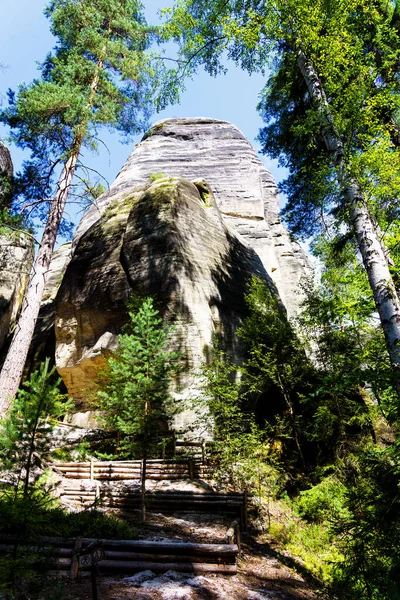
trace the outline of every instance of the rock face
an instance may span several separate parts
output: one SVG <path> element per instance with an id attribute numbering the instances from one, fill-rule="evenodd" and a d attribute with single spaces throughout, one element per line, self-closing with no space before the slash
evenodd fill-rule
<path id="1" fill-rule="evenodd" d="M 280 221 L 278 197 L 275 183 L 242 133 L 230 123 L 209 119 L 169 119 L 155 124 L 134 151 L 111 187 L 84 216 L 73 239 L 72 248 L 62 247 L 54 257 L 31 356 L 54 351 L 57 368 L 79 411 L 88 411 L 87 395 L 107 357 L 117 344 L 117 336 L 128 319 L 126 301 L 130 295 L 154 295 L 164 317 L 174 325 L 171 347 L 180 350 L 184 367 L 175 391 L 177 402 L 199 395 L 198 370 L 210 353 L 214 334 L 218 333 L 226 350 L 239 362 L 243 351 L 235 333 L 246 313 L 244 298 L 249 278 L 254 275 L 263 279 L 281 298 L 290 315 L 295 313 L 299 303 L 298 281 L 308 270 L 308 262 L 300 247 L 291 241 L 287 231 Z M 193 414 L 185 411 L 174 426 L 180 427 L 193 422 Z M 85 423 L 82 413 L 74 422 Z"/>
<path id="2" fill-rule="evenodd" d="M 49 269 L 46 275 L 45 287 L 40 310 L 31 345 L 26 367 L 28 371 L 32 371 L 37 368 L 38 364 L 48 356 L 55 357 L 55 334 L 54 330 L 55 310 L 55 299 L 65 273 L 67 267 L 71 259 L 71 243 L 66 243 L 57 248 L 53 254 Z"/>
<path id="3" fill-rule="evenodd" d="M 20 308 L 31 265 L 33 260 L 33 246 L 32 239 L 28 235 L 12 231 L 8 231 L 0 235 L 0 352 L 8 335 L 13 329 L 18 312 Z M 8 208 L 11 198 L 11 182 L 13 174 L 13 166 L 10 153 L 7 147 L 0 140 L 0 208 Z"/>
<path id="4" fill-rule="evenodd" d="M 6 337 L 12 332 L 22 301 L 30 270 L 33 259 L 34 250 L 32 241 L 30 237 L 21 233 L 13 232 L 7 235 L 0 235 L 0 352 L 4 344 Z"/>
<path id="5" fill-rule="evenodd" d="M 0 140 L 0 207 L 3 207 L 5 204 L 7 207 L 11 199 L 11 182 L 13 175 L 13 165 L 10 152 L 8 148 Z"/>
<path id="6" fill-rule="evenodd" d="M 56 300 L 56 365 L 70 393 L 85 410 L 85 395 L 109 351 L 115 348 L 117 335 L 127 318 L 125 303 L 130 293 L 154 295 L 166 319 L 174 323 L 174 331 L 171 346 L 180 350 L 185 370 L 179 383 L 182 389 L 176 392 L 177 399 L 196 394 L 197 370 L 211 348 L 213 333 L 218 330 L 226 347 L 236 358 L 241 354 L 234 333 L 245 315 L 244 296 L 248 279 L 253 275 L 263 278 L 271 287 L 275 288 L 257 253 L 224 225 L 211 194 L 204 199 L 204 184 L 195 184 L 180 178 L 163 178 L 127 194 L 122 194 L 79 239 Z M 180 416 L 179 425 L 192 418 L 185 412 Z"/>
<path id="7" fill-rule="evenodd" d="M 204 118 L 187 118 L 183 119 L 167 119 L 155 124 L 136 147 L 115 181 L 110 188 L 86 214 L 76 232 L 75 244 L 85 230 L 99 219 L 100 215 L 126 193 L 149 182 L 150 175 L 162 172 L 165 176 L 181 177 L 191 180 L 202 179 L 208 184 L 225 223 L 240 235 L 241 239 L 257 252 L 265 269 L 272 276 L 290 317 L 296 313 L 301 297 L 298 286 L 300 278 L 310 269 L 307 258 L 299 245 L 290 239 L 288 232 L 281 222 L 279 211 L 279 201 L 276 183 L 257 156 L 253 147 L 236 127 L 227 122 Z"/>

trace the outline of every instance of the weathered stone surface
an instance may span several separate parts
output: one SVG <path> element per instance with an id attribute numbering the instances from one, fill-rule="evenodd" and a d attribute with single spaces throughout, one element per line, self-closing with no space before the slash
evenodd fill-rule
<path id="1" fill-rule="evenodd" d="M 58 294 L 56 302 L 56 365 L 70 393 L 84 409 L 85 391 L 91 384 L 109 351 L 115 348 L 117 335 L 127 318 L 124 304 L 130 293 L 150 294 L 155 296 L 166 319 L 174 323 L 174 334 L 170 344 L 181 351 L 185 370 L 179 382 L 182 388 L 176 395 L 177 399 L 196 395 L 198 383 L 197 372 L 210 350 L 213 333 L 217 331 L 221 334 L 226 349 L 239 359 L 241 350 L 234 334 L 245 313 L 244 296 L 248 279 L 253 275 L 263 278 L 275 289 L 257 253 L 224 225 L 210 195 L 203 200 L 196 185 L 184 179 L 163 178 L 129 195 L 121 194 L 119 204 L 114 200 L 102 217 L 80 237 Z M 180 421 L 190 418 L 187 414 L 180 417 Z"/>
<path id="2" fill-rule="evenodd" d="M 13 165 L 10 152 L 8 148 L 0 140 L 0 206 L 8 206 L 11 200 L 11 182 L 13 175 Z"/>
<path id="3" fill-rule="evenodd" d="M 49 269 L 46 275 L 45 287 L 40 310 L 31 345 L 27 360 L 26 369 L 29 372 L 37 368 L 39 362 L 49 356 L 54 360 L 55 352 L 55 334 L 54 330 L 55 310 L 55 299 L 65 273 L 67 267 L 71 259 L 71 243 L 66 243 L 57 248 L 53 254 Z"/>
<path id="4" fill-rule="evenodd" d="M 6 338 L 12 331 L 21 305 L 31 266 L 33 260 L 34 252 L 33 244 L 30 236 L 12 231 L 8 234 L 0 235 L 0 352 L 4 344 Z"/>
<path id="5" fill-rule="evenodd" d="M 4 345 L 5 339 L 14 327 L 16 318 L 20 308 L 33 258 L 33 247 L 32 238 L 26 234 L 15 232 L 10 230 L 0 236 L 0 352 Z M 11 200 L 11 181 L 13 174 L 13 166 L 10 153 L 7 147 L 0 140 L 0 207 L 8 207 Z"/>
<path id="6" fill-rule="evenodd" d="M 96 378 L 98 368 L 104 364 L 104 356 L 116 346 L 116 337 L 127 318 L 125 303 L 129 296 L 130 288 L 126 274 L 120 260 L 122 242 L 133 199 L 138 195 L 134 193 L 126 202 L 121 197 L 121 202 L 109 207 L 101 220 L 83 235 L 75 249 L 74 255 L 68 267 L 56 300 L 56 362 L 58 370 L 69 392 L 78 404 L 85 398 L 88 388 Z"/>
<path id="7" fill-rule="evenodd" d="M 68 242 L 58 247 L 53 253 L 49 269 L 46 275 L 45 283 L 45 287 L 42 299 L 42 305 L 53 303 L 56 297 L 72 255 L 71 242 Z"/>
<path id="8" fill-rule="evenodd" d="M 13 165 L 10 152 L 8 148 L 4 144 L 0 139 L 0 172 L 9 177 L 10 179 L 13 175 Z"/>
<path id="9" fill-rule="evenodd" d="M 110 188 L 86 214 L 77 230 L 74 244 L 93 223 L 97 222 L 106 208 L 126 193 L 149 182 L 150 175 L 161 172 L 168 176 L 181 177 L 191 180 L 203 179 L 209 185 L 225 223 L 240 235 L 242 240 L 257 252 L 266 271 L 272 276 L 290 316 L 296 313 L 301 297 L 298 285 L 301 278 L 309 269 L 307 258 L 299 245 L 291 240 L 280 219 L 277 187 L 272 177 L 257 156 L 255 150 L 238 129 L 228 122 L 205 118 L 187 118 L 183 119 L 167 119 L 155 124 L 136 147 L 115 181 Z"/>

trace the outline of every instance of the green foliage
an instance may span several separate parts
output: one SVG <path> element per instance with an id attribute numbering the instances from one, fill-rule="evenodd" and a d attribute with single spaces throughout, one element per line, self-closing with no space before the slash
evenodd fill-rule
<path id="1" fill-rule="evenodd" d="M 381 329 L 374 324 L 374 307 L 365 272 L 356 258 L 349 242 L 339 249 L 334 241 L 320 238 L 315 245 L 315 252 L 323 261 L 320 286 L 309 284 L 305 286 L 304 310 L 298 320 L 299 334 L 316 361 L 321 375 L 320 386 L 313 391 L 314 398 L 320 403 L 322 412 L 327 405 L 322 398 L 327 398 L 328 406 L 340 402 L 342 418 L 341 428 L 346 424 L 359 426 L 366 431 L 371 425 L 371 419 L 366 415 L 357 399 L 361 392 L 367 403 L 372 403 L 367 399 L 372 397 L 381 416 L 393 423 L 397 420 L 398 406 L 390 365 L 387 359 L 385 343 Z"/>
<path id="2" fill-rule="evenodd" d="M 142 454 L 143 447 L 150 448 L 150 437 L 152 443 L 157 442 L 157 433 L 167 430 L 168 420 L 172 413 L 172 399 L 169 392 L 170 379 L 177 368 L 178 354 L 166 349 L 167 342 L 171 332 L 171 328 L 164 328 L 158 312 L 154 307 L 152 298 L 146 298 L 136 312 L 130 312 L 129 332 L 120 335 L 118 348 L 108 360 L 107 370 L 104 374 L 104 387 L 98 391 L 99 406 L 105 413 L 104 419 L 107 427 L 118 432 L 115 451 L 119 456 L 129 458 Z"/>
<path id="3" fill-rule="evenodd" d="M 399 467 L 398 444 L 389 449 L 382 450 L 372 446 L 355 455 L 345 463 L 342 472 L 344 482 L 347 488 L 345 507 L 347 511 L 335 520 L 333 530 L 339 541 L 344 560 L 336 565 L 332 589 L 341 598 L 350 600 L 362 597 L 375 600 L 394 600 L 400 597 L 400 587 L 398 575 L 400 567 L 399 541 L 400 531 Z"/>
<path id="4" fill-rule="evenodd" d="M 247 397 L 246 388 L 242 381 L 243 373 L 242 369 L 233 363 L 229 356 L 215 342 L 212 360 L 203 368 L 204 388 L 209 419 L 208 427 L 213 433 L 213 459 L 217 465 L 213 475 L 215 479 L 238 490 L 246 489 L 262 498 L 268 499 L 276 495 L 283 487 L 285 477 L 283 472 L 270 456 L 270 449 L 264 434 L 255 423 L 254 411 Z"/>
<path id="5" fill-rule="evenodd" d="M 34 478 L 32 481 L 32 466 L 40 466 L 49 456 L 52 446 L 52 437 L 54 420 L 65 414 L 71 405 L 60 392 L 58 386 L 61 380 L 55 378 L 55 367 L 49 370 L 49 358 L 32 374 L 19 391 L 9 414 L 0 424 L 0 438 L 1 466 L 2 470 L 7 472 L 7 477 L 14 482 L 17 492 L 22 484 L 26 497 L 30 487 L 34 488 Z"/>
<path id="6" fill-rule="evenodd" d="M 320 0 L 311 7 L 308 2 L 293 0 L 270 0 L 261 4 L 258 0 L 226 2 L 222 0 L 178 0 L 171 12 L 166 11 L 167 23 L 166 34 L 180 41 L 182 58 L 186 59 L 185 69 L 194 71 L 201 64 L 213 76 L 223 70 L 225 55 L 250 72 L 263 71 L 267 66 L 271 67 L 271 75 L 262 95 L 260 110 L 266 125 L 259 135 L 263 151 L 276 158 L 291 171 L 282 188 L 289 196 L 285 212 L 290 225 L 299 233 L 308 236 L 323 229 L 333 210 L 339 222 L 348 222 L 347 207 L 342 205 L 342 191 L 338 186 L 333 153 L 327 152 L 325 144 L 326 126 L 332 125 L 345 146 L 345 159 L 350 177 L 356 177 L 383 231 L 390 230 L 397 207 L 400 179 L 398 68 L 400 51 L 398 42 L 399 24 L 397 3 L 365 0 L 342 0 L 333 4 Z M 329 120 L 313 100 L 299 67 L 298 56 L 300 51 L 306 54 L 316 72 L 329 107 Z"/>
<path id="7" fill-rule="evenodd" d="M 306 490 L 301 491 L 298 497 L 294 503 L 294 505 L 300 516 L 304 518 L 309 522 L 322 523 L 332 521 L 333 517 L 343 517 L 346 494 L 346 488 L 342 482 L 336 477 L 331 475 L 323 479 L 317 484 Z"/>
<path id="8" fill-rule="evenodd" d="M 270 0 L 261 4 L 258 0 L 232 1 L 179 0 L 169 15 L 167 29 L 170 36 L 180 40 L 182 56 L 187 60 L 186 69 L 196 69 L 201 63 L 213 75 L 223 69 L 222 59 L 227 55 L 250 72 L 261 71 L 269 64 L 271 72 L 259 106 L 265 125 L 259 136 L 263 151 L 289 169 L 289 176 L 280 188 L 289 196 L 284 214 L 292 231 L 305 238 L 323 233 L 332 236 L 342 233 L 362 250 L 364 264 L 367 269 L 395 372 L 397 360 L 391 339 L 399 336 L 382 313 L 379 295 L 387 287 L 377 285 L 369 255 L 362 242 L 363 234 L 355 214 L 355 199 L 349 190 L 358 190 L 367 220 L 371 219 L 370 239 L 385 245 L 386 239 L 397 255 L 398 198 L 400 189 L 399 97 L 399 3 L 363 0 L 341 0 L 335 3 L 319 0 L 310 7 L 308 2 L 293 0 Z M 390 289 L 391 281 L 386 269 L 388 261 L 381 255 L 378 268 Z M 387 297 L 388 303 L 393 301 L 394 289 Z"/>
<path id="9" fill-rule="evenodd" d="M 73 537 L 77 536 L 116 539 L 134 539 L 138 533 L 124 521 L 112 515 L 108 515 L 95 509 L 85 510 L 78 512 L 68 512 L 57 506 L 55 501 L 44 489 L 37 489 L 27 499 L 21 494 L 16 495 L 8 490 L 4 490 L 0 496 L 0 535 L 20 535 L 22 526 L 25 534 L 21 537 L 20 542 L 39 540 L 40 536 Z"/>
<path id="10" fill-rule="evenodd" d="M 335 565 L 342 560 L 342 556 L 329 529 L 325 524 L 314 523 L 305 523 L 296 518 L 286 524 L 281 524 L 278 533 L 277 539 L 281 538 L 281 543 L 283 543 L 286 551 L 291 555 L 300 559 L 307 572 L 310 573 L 318 580 L 326 586 L 329 586 L 333 578 L 332 572 Z M 271 535 L 275 536 L 276 529 L 273 526 L 270 531 Z"/>
<path id="11" fill-rule="evenodd" d="M 333 597 L 354 599 L 359 597 L 393 599 L 398 597 L 399 544 L 398 483 L 398 446 L 383 450 L 374 445 L 376 410 L 383 419 L 386 411 L 390 414 L 391 382 L 384 354 L 382 335 L 371 323 L 372 304 L 364 273 L 346 244 L 338 254 L 334 244 L 319 240 L 319 252 L 326 259 L 320 286 L 305 286 L 304 312 L 294 328 L 289 323 L 276 295 L 260 280 L 252 280 L 246 300 L 250 311 L 239 333 L 247 345 L 248 359 L 238 367 L 217 347 L 212 362 L 205 369 L 207 392 L 211 414 L 214 420 L 215 454 L 220 462 L 221 481 L 249 489 L 261 498 L 260 519 L 266 512 L 269 535 L 288 552 L 301 560 L 306 569 L 327 586 Z M 253 411 L 266 423 L 263 432 L 254 425 Z M 292 500 L 279 499 L 285 486 L 294 495 Z M 304 462 L 293 456 L 300 446 Z M 276 505 L 285 518 L 276 519 Z M 313 355 L 314 365 L 306 356 L 305 349 Z"/>
<path id="12" fill-rule="evenodd" d="M 173 70 L 168 70 L 162 57 L 149 47 L 160 40 L 156 28 L 146 25 L 141 3 L 137 0 L 51 0 L 44 11 L 49 20 L 51 31 L 57 41 L 54 49 L 40 66 L 40 77 L 28 85 L 21 85 L 17 93 L 9 91 L 9 106 L 0 112 L 0 120 L 11 128 L 11 139 L 18 147 L 31 151 L 31 159 L 25 162 L 16 182 L 16 194 L 20 199 L 14 203 L 14 211 L 29 202 L 30 217 L 45 218 L 49 203 L 40 201 L 54 196 L 54 177 L 58 175 L 58 167 L 69 156 L 77 152 L 82 144 L 92 150 L 97 148 L 98 134 L 105 127 L 117 129 L 127 136 L 134 135 L 146 128 L 149 115 L 154 111 L 165 107 L 168 102 L 176 100 L 178 89 Z M 77 196 L 97 195 L 100 190 L 91 184 L 87 185 L 87 174 L 83 165 L 77 163 L 82 172 L 82 185 L 75 184 L 70 191 Z"/>
<path id="13" fill-rule="evenodd" d="M 1 468 L 6 484 L 5 490 L 0 496 L 0 530 L 2 534 L 12 533 L 17 536 L 12 556 L 0 560 L 0 588 L 10 593 L 14 593 L 21 582 L 32 578 L 32 571 L 26 567 L 26 558 L 19 544 L 32 536 L 43 534 L 43 516 L 53 504 L 53 498 L 51 490 L 44 480 L 43 468 L 51 453 L 53 442 L 52 436 L 54 420 L 65 414 L 70 405 L 58 389 L 59 380 L 55 378 L 55 368 L 49 369 L 49 358 L 30 377 L 19 390 L 8 417 L 4 418 L 0 424 L 0 438 Z"/>
<path id="14" fill-rule="evenodd" d="M 242 406 L 242 387 L 240 381 L 240 371 L 238 366 L 233 363 L 229 356 L 224 353 L 216 343 L 213 349 L 213 357 L 211 362 L 204 367 L 203 371 L 205 378 L 205 391 L 207 395 L 207 405 L 212 416 L 212 422 L 214 439 L 223 446 L 231 439 L 239 437 L 241 433 L 251 430 L 252 417 L 251 413 L 247 415 L 247 420 L 243 413 Z"/>
<path id="15" fill-rule="evenodd" d="M 149 176 L 149 181 L 152 183 L 160 179 L 161 179 L 165 178 L 165 174 L 161 171 L 156 173 L 151 173 Z"/>
<path id="16" fill-rule="evenodd" d="M 273 428 L 276 436 L 283 442 L 290 445 L 294 442 L 293 453 L 293 460 L 305 466 L 303 452 L 301 445 L 301 414 L 298 409 L 300 400 L 311 386 L 312 369 L 298 340 L 293 329 L 287 319 L 285 311 L 278 296 L 263 281 L 252 278 L 246 300 L 250 312 L 238 334 L 246 342 L 249 356 L 245 364 L 245 382 L 254 399 L 259 414 L 264 416 Z"/>
<path id="17" fill-rule="evenodd" d="M 107 515 L 97 510 L 89 510 L 76 513 L 69 513 L 55 505 L 54 501 L 49 491 L 43 488 L 36 488 L 27 496 L 4 490 L 0 495 L 0 535 L 5 538 L 10 535 L 15 542 L 12 552 L 8 555 L 1 554 L 0 563 L 0 593 L 6 593 L 9 598 L 26 598 L 29 589 L 29 598 L 43 597 L 43 584 L 36 569 L 32 568 L 32 561 L 44 565 L 48 570 L 52 559 L 48 555 L 42 541 L 42 536 L 61 537 L 67 538 L 80 536 L 93 538 L 118 539 L 135 539 L 138 532 L 118 517 Z M 36 547 L 36 552 L 32 551 Z"/>

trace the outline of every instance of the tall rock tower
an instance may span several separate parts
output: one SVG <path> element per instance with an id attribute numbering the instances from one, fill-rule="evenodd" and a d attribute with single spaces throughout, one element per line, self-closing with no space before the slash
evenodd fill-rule
<path id="1" fill-rule="evenodd" d="M 258 276 L 280 297 L 289 315 L 294 315 L 300 303 L 299 280 L 309 269 L 306 256 L 298 245 L 291 240 L 280 219 L 276 184 L 257 156 L 252 146 L 235 126 L 227 122 L 204 118 L 166 119 L 155 124 L 136 147 L 113 184 L 84 215 L 73 238 L 71 259 L 67 247 L 61 270 L 48 280 L 61 285 L 55 298 L 49 289 L 50 308 L 47 312 L 46 335 L 55 335 L 55 360 L 58 371 L 77 406 L 76 424 L 88 424 L 88 392 L 110 352 L 116 347 L 118 334 L 128 319 L 126 301 L 131 294 L 148 294 L 153 295 L 163 314 L 175 326 L 171 346 L 181 352 L 183 369 L 174 394 L 178 403 L 202 395 L 198 376 L 200 367 L 210 356 L 214 334 L 218 333 L 225 349 L 238 363 L 243 356 L 243 348 L 236 332 L 247 313 L 244 297 L 250 277 Z M 194 422 L 193 413 L 187 411 L 181 414 L 175 426 L 180 428 Z"/>
<path id="2" fill-rule="evenodd" d="M 229 122 L 206 118 L 181 118 L 164 120 L 154 124 L 136 147 L 108 192 L 99 199 L 97 205 L 92 207 L 83 219 L 76 232 L 76 240 L 120 196 L 147 183 L 152 174 L 162 173 L 167 176 L 180 177 L 190 180 L 203 180 L 208 186 L 213 195 L 224 223 L 237 234 L 240 240 L 255 250 L 267 272 L 272 278 L 290 317 L 295 315 L 300 303 L 299 283 L 301 278 L 311 270 L 306 256 L 300 245 L 291 240 L 288 231 L 281 221 L 278 192 L 275 181 L 258 157 L 252 145 L 239 130 Z"/>

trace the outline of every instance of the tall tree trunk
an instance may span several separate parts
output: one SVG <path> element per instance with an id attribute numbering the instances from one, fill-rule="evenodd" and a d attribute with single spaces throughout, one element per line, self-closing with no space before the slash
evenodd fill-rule
<path id="1" fill-rule="evenodd" d="M 65 163 L 59 180 L 57 190 L 42 237 L 41 244 L 36 259 L 32 268 L 20 315 L 12 341 L 0 374 L 0 416 L 8 412 L 10 405 L 16 394 L 21 381 L 26 360 L 38 317 L 45 284 L 45 277 L 49 268 L 60 224 L 70 189 L 83 140 L 87 130 L 88 120 L 86 117 L 78 128 L 71 146 L 70 156 Z M 103 46 L 101 57 L 97 62 L 92 79 L 89 86 L 86 108 L 91 109 L 96 95 L 100 79 L 100 72 L 103 64 L 107 46 Z"/>
<path id="2" fill-rule="evenodd" d="M 14 335 L 0 374 L 0 414 L 4 415 L 8 411 L 11 401 L 15 396 L 21 381 L 26 360 L 39 312 L 45 284 L 45 277 L 49 268 L 59 227 L 72 181 L 81 145 L 80 141 L 75 141 L 75 150 L 66 162 L 59 180 L 57 192 L 52 204 L 50 212 L 43 234 L 39 250 L 31 272 L 20 315 Z"/>
<path id="3" fill-rule="evenodd" d="M 358 245 L 384 333 L 389 356 L 396 376 L 396 388 L 400 397 L 400 301 L 389 270 L 389 255 L 380 237 L 375 223 L 371 215 L 361 188 L 355 178 L 349 174 L 346 164 L 343 143 L 335 127 L 334 120 L 321 82 L 311 61 L 303 50 L 299 50 L 297 58 L 297 64 L 303 76 L 314 105 L 320 116 L 321 131 L 328 151 L 332 156 L 333 162 L 336 168 L 338 181 L 348 208 L 353 228 L 357 238 Z"/>

